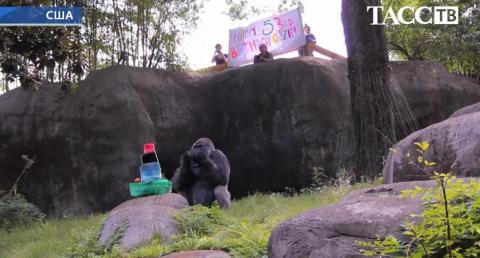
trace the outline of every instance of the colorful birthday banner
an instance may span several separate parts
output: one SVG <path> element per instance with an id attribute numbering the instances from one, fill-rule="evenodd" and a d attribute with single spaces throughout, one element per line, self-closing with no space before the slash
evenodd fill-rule
<path id="1" fill-rule="evenodd" d="M 268 51 L 275 55 L 283 54 L 289 52 L 294 51 L 306 43 L 301 14 L 299 8 L 291 11 L 264 19 L 255 22 L 246 27 L 240 27 L 229 31 L 229 66 L 237 66 L 252 62 L 254 58 L 259 52 L 259 47 L 262 43 L 267 45 Z"/>
<path id="2" fill-rule="evenodd" d="M 0 26 L 82 26 L 82 7 L 0 7 Z"/>

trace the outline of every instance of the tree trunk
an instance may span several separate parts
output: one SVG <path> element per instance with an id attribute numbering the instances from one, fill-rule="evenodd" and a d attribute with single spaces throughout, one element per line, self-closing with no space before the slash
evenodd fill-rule
<path id="1" fill-rule="evenodd" d="M 380 0 L 342 0 L 342 19 L 348 56 L 348 77 L 350 82 L 351 104 L 354 122 L 354 172 L 358 181 L 363 178 L 374 179 L 381 171 L 382 159 L 391 144 L 396 142 L 394 127 L 393 112 L 394 99 L 388 83 L 389 76 L 388 57 L 383 26 L 370 25 L 372 21 L 372 9 L 367 13 L 367 6 L 381 6 Z"/>
<path id="2" fill-rule="evenodd" d="M 4 74 L 4 92 L 8 92 L 9 90 L 9 83 L 7 74 Z"/>

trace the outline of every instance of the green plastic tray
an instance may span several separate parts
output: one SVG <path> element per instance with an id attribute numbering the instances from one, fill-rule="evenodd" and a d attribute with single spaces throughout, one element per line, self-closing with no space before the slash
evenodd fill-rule
<path id="1" fill-rule="evenodd" d="M 160 180 L 148 181 L 150 182 L 133 183 L 129 183 L 130 195 L 133 197 L 139 197 L 153 195 L 157 195 L 171 192 L 172 184 L 169 180 L 165 179 L 158 179 Z"/>

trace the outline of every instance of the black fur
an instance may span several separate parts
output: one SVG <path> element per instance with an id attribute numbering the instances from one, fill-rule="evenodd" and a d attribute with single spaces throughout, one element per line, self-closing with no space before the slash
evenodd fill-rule
<path id="1" fill-rule="evenodd" d="M 173 187 L 176 191 L 187 199 L 190 205 L 200 204 L 210 206 L 216 199 L 222 208 L 228 208 L 230 205 L 230 194 L 228 191 L 228 184 L 230 172 L 230 166 L 227 158 L 222 151 L 215 149 L 212 141 L 207 138 L 200 138 L 192 145 L 191 149 L 183 154 L 180 161 L 180 166 L 176 171 L 172 179 Z"/>

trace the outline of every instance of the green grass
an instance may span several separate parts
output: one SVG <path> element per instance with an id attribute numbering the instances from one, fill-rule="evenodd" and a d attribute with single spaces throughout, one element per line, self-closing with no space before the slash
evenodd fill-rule
<path id="1" fill-rule="evenodd" d="M 357 184 L 351 187 L 326 187 L 319 191 L 300 194 L 290 197 L 286 197 L 280 194 L 257 194 L 232 202 L 232 208 L 225 211 L 215 208 L 196 207 L 185 210 L 180 217 L 181 231 L 179 235 L 175 237 L 172 246 L 162 246 L 160 239 L 155 239 L 148 245 L 138 249 L 132 253 L 121 255 L 121 257 L 133 258 L 146 257 L 157 257 L 161 254 L 182 250 L 205 249 L 216 249 L 225 250 L 237 257 L 260 257 L 266 254 L 267 243 L 271 232 L 280 222 L 311 209 L 338 202 L 347 192 L 373 186 L 373 184 Z M 84 218 L 64 219 L 47 219 L 45 223 L 37 223 L 27 228 L 18 228 L 12 233 L 0 232 L 0 257 L 16 258 L 45 257 L 61 257 L 68 253 L 72 254 L 72 246 L 77 253 L 77 257 L 86 257 L 85 252 L 94 241 L 90 241 L 96 234 L 105 215 L 97 215 Z M 114 247 L 112 252 L 100 257 L 120 257 L 119 249 Z M 82 255 L 78 256 L 79 250 Z"/>
<path id="2" fill-rule="evenodd" d="M 261 257 L 266 255 L 268 240 L 272 231 L 280 222 L 311 209 L 338 202 L 344 195 L 350 191 L 373 186 L 373 184 L 358 184 L 352 187 L 326 187 L 319 191 L 309 192 L 288 197 L 278 194 L 256 194 L 234 202 L 230 210 L 217 212 L 214 208 L 207 210 L 201 207 L 190 209 L 180 217 L 180 234 L 174 239 L 174 243 L 165 250 L 166 253 L 183 250 L 204 249 L 218 249 L 228 251 L 235 257 Z M 212 229 L 206 232 L 204 228 Z"/>
<path id="3" fill-rule="evenodd" d="M 35 223 L 27 228 L 21 227 L 17 228 L 11 234 L 0 230 L 0 257 L 17 258 L 47 258 L 60 257 L 83 231 L 89 229 L 97 230 L 101 222 L 105 217 L 105 215 L 96 215 L 82 218 L 56 219 L 48 219 L 43 223 Z"/>

